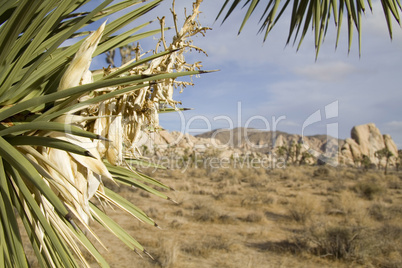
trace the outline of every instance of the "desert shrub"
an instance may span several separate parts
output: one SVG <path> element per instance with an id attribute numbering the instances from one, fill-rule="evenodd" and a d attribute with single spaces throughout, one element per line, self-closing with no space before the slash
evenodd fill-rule
<path id="1" fill-rule="evenodd" d="M 193 219 L 198 222 L 214 222 L 219 216 L 219 215 L 216 210 L 210 209 L 204 209 L 194 212 Z"/>
<path id="2" fill-rule="evenodd" d="M 199 243 L 190 243 L 185 245 L 184 244 L 181 248 L 181 251 L 193 256 L 198 257 L 203 257 L 205 258 L 209 256 L 211 252 L 211 251 L 209 248 L 203 247 L 203 245 Z"/>
<path id="3" fill-rule="evenodd" d="M 206 171 L 205 169 L 197 168 L 192 168 L 185 172 L 187 173 L 189 177 L 201 178 L 206 176 Z"/>
<path id="4" fill-rule="evenodd" d="M 343 180 L 339 179 L 335 179 L 337 180 L 333 181 L 331 185 L 327 187 L 327 191 L 330 192 L 340 193 L 341 192 L 346 189 L 346 185 L 345 187 Z"/>
<path id="5" fill-rule="evenodd" d="M 374 203 L 368 208 L 368 212 L 370 216 L 374 219 L 378 221 L 382 221 L 388 219 L 389 219 L 389 215 L 387 215 L 386 209 L 383 204 L 378 203 Z"/>
<path id="6" fill-rule="evenodd" d="M 239 174 L 239 176 L 243 177 L 247 177 L 254 174 L 254 169 L 250 168 L 239 168 L 241 169 L 237 169 Z"/>
<path id="7" fill-rule="evenodd" d="M 264 189 L 267 185 L 266 180 L 265 182 L 263 178 L 260 177 L 262 176 L 255 174 L 257 175 L 255 175 L 249 179 L 249 185 L 251 188 Z"/>
<path id="8" fill-rule="evenodd" d="M 285 239 L 287 240 L 278 241 L 272 242 L 274 241 L 270 241 L 255 243 L 248 243 L 247 246 L 254 248 L 255 248 L 260 251 L 265 251 L 279 253 L 281 254 L 284 253 L 298 254 L 307 246 L 301 241 L 297 241 L 296 243 L 292 241 Z"/>
<path id="9" fill-rule="evenodd" d="M 303 235 L 296 238 L 297 244 L 305 250 L 322 257 L 332 258 L 335 259 L 350 260 L 357 256 L 360 248 L 360 238 L 361 228 L 357 227 L 352 227 L 341 225 L 331 225 L 333 226 L 316 224 L 305 229 Z"/>
<path id="10" fill-rule="evenodd" d="M 183 216 L 184 214 L 183 210 L 180 209 L 175 211 L 174 210 L 173 215 L 178 216 Z"/>
<path id="11" fill-rule="evenodd" d="M 402 227 L 400 226 L 399 226 L 386 223 L 380 227 L 378 231 L 378 235 L 383 237 L 388 240 L 398 240 L 400 244 L 401 242 L 402 244 L 402 239 L 401 241 L 402 235 Z"/>
<path id="12" fill-rule="evenodd" d="M 181 251 L 182 251 L 193 256 L 206 258 L 207 257 L 213 252 L 217 251 L 230 252 L 231 250 L 231 243 L 227 241 L 228 240 L 220 236 L 211 236 L 213 237 L 208 237 L 204 240 L 200 241 L 194 241 L 190 243 L 185 244 L 181 247 Z"/>
<path id="13" fill-rule="evenodd" d="M 402 253 L 400 249 L 402 248 L 402 227 L 395 225 L 386 223 L 372 233 L 372 242 L 369 247 L 370 261 L 375 267 L 386 268 L 397 268 L 402 267 Z"/>
<path id="14" fill-rule="evenodd" d="M 206 247 L 212 250 L 217 251 L 215 250 L 226 252 L 230 252 L 231 250 L 231 242 L 225 237 L 221 236 L 217 235 L 219 236 L 214 236 L 210 238 L 203 243 L 204 247 Z"/>
<path id="15" fill-rule="evenodd" d="M 390 213 L 395 216 L 398 217 L 402 217 L 402 206 L 398 205 L 394 205 L 388 208 L 389 212 Z"/>
<path id="16" fill-rule="evenodd" d="M 141 191 L 140 194 L 141 197 L 148 198 L 152 196 L 147 192 L 145 192 Z"/>
<path id="17" fill-rule="evenodd" d="M 149 207 L 146 211 L 147 215 L 148 215 L 153 218 L 155 219 L 160 217 L 158 216 L 162 215 L 160 214 L 159 211 L 157 207 Z"/>
<path id="18" fill-rule="evenodd" d="M 338 200 L 337 204 L 337 208 L 338 208 L 343 211 L 348 215 L 355 215 L 357 211 L 357 210 L 361 210 L 362 207 L 360 203 L 362 202 L 353 192 L 347 191 L 343 191 L 336 200 Z"/>
<path id="19" fill-rule="evenodd" d="M 193 200 L 193 204 L 192 204 L 185 208 L 192 210 L 191 211 L 192 218 L 196 221 L 205 222 L 211 222 L 215 220 L 219 215 L 219 214 L 212 204 L 207 202 L 202 202 L 201 199 L 195 199 L 197 200 Z"/>
<path id="20" fill-rule="evenodd" d="M 275 169 L 272 173 L 271 171 L 271 176 L 273 176 L 281 180 L 286 180 L 291 178 L 290 169 L 291 168 L 282 168 L 280 169 Z"/>
<path id="21" fill-rule="evenodd" d="M 212 197 L 216 200 L 224 200 L 226 195 L 223 193 L 219 193 L 217 194 L 211 194 Z"/>
<path id="22" fill-rule="evenodd" d="M 331 215 L 345 215 L 346 213 L 340 201 L 340 198 L 338 197 L 330 197 L 326 200 L 325 205 L 325 213 Z"/>
<path id="23" fill-rule="evenodd" d="M 373 200 L 376 195 L 378 195 L 384 191 L 384 189 L 378 184 L 380 183 L 369 181 L 365 181 L 363 182 L 359 182 L 352 187 L 352 190 L 359 194 L 364 198 L 369 200 Z"/>
<path id="24" fill-rule="evenodd" d="M 256 212 L 252 212 L 250 213 L 244 218 L 242 218 L 242 221 L 252 223 L 262 222 L 261 221 L 263 217 L 261 214 L 261 213 Z"/>
<path id="25" fill-rule="evenodd" d="M 237 218 L 232 216 L 233 215 L 223 214 L 219 214 L 219 215 L 215 221 L 216 222 L 222 224 L 235 224 L 237 222 Z"/>
<path id="26" fill-rule="evenodd" d="M 173 229 L 178 229 L 182 228 L 183 224 L 183 223 L 177 220 L 174 220 L 169 223 L 169 227 Z"/>
<path id="27" fill-rule="evenodd" d="M 234 168 L 221 168 L 210 174 L 210 177 L 211 181 L 216 182 L 225 182 L 233 184 L 238 183 L 239 178 L 242 177 L 240 174 L 239 170 Z"/>
<path id="28" fill-rule="evenodd" d="M 281 197 L 283 198 L 279 198 L 277 201 L 278 204 L 283 205 L 288 205 L 289 204 L 289 200 L 285 197 Z"/>
<path id="29" fill-rule="evenodd" d="M 207 190 L 199 189 L 200 190 L 195 190 L 191 193 L 194 195 L 212 195 L 212 192 L 211 192 Z"/>
<path id="30" fill-rule="evenodd" d="M 385 176 L 382 171 L 381 173 L 379 170 L 368 173 L 362 173 L 361 175 L 365 174 L 364 175 L 365 179 L 370 181 L 375 182 L 383 181 L 385 180 Z"/>
<path id="31" fill-rule="evenodd" d="M 382 199 L 383 202 L 391 204 L 393 203 L 393 201 L 392 197 L 386 196 L 385 195 Z"/>
<path id="32" fill-rule="evenodd" d="M 178 242 L 176 240 L 160 239 L 159 238 L 156 253 L 155 252 L 153 256 L 154 258 L 153 264 L 158 264 L 158 266 L 162 267 L 171 268 L 175 267 L 175 264 L 177 261 L 179 250 Z"/>
<path id="33" fill-rule="evenodd" d="M 354 255 L 356 255 L 356 251 L 358 248 L 357 238 L 359 233 L 359 229 L 349 227 L 341 226 L 335 226 L 326 228 L 324 233 L 318 239 L 318 247 L 315 249 L 322 255 L 329 255 L 334 257 L 337 259 L 347 259 Z"/>
<path id="34" fill-rule="evenodd" d="M 330 171 L 329 168 L 328 168 L 324 166 L 322 166 L 318 167 L 313 173 L 314 178 L 315 177 L 324 178 L 330 175 Z"/>
<path id="35" fill-rule="evenodd" d="M 318 222 L 310 226 L 306 226 L 302 232 L 294 235 L 292 239 L 295 243 L 300 251 L 308 252 L 323 258 L 334 259 L 343 261 L 346 267 L 355 267 L 349 265 L 355 265 L 359 264 L 363 267 L 401 267 L 402 261 L 402 256 L 400 249 L 402 246 L 402 227 L 385 223 L 378 227 L 373 227 L 354 225 L 345 225 L 343 222 L 330 224 Z"/>
<path id="36" fill-rule="evenodd" d="M 203 205 L 198 204 L 193 207 L 192 212 L 192 219 L 197 222 L 211 223 L 232 224 L 236 223 L 237 219 L 236 218 L 232 216 L 227 214 L 223 214 L 218 211 L 211 205 Z"/>
<path id="37" fill-rule="evenodd" d="M 301 207 L 296 208 L 294 207 L 290 207 L 289 209 L 289 213 L 293 220 L 300 223 L 305 223 L 308 218 L 309 220 L 312 210 L 309 209 L 305 207 L 301 208 Z"/>
<path id="38" fill-rule="evenodd" d="M 269 195 L 253 194 L 251 195 L 249 195 L 242 199 L 241 204 L 242 207 L 256 206 L 257 205 L 271 204 L 274 202 L 274 198 L 273 197 Z"/>
<path id="39" fill-rule="evenodd" d="M 397 176 L 393 175 L 389 175 L 387 176 L 386 177 L 386 181 L 388 189 L 402 189 L 402 183 L 401 179 Z"/>
<path id="40" fill-rule="evenodd" d="M 356 171 L 357 170 L 346 169 L 344 170 L 343 171 L 341 175 L 342 178 L 348 180 L 355 180 L 359 177 Z"/>
<path id="41" fill-rule="evenodd" d="M 252 169 L 256 175 L 263 177 L 266 177 L 269 172 L 269 169 L 265 169 L 260 167 L 258 168 L 254 168 Z"/>
<path id="42" fill-rule="evenodd" d="M 289 216 L 294 220 L 299 223 L 300 223 L 304 224 L 311 216 L 313 211 L 315 210 L 316 206 L 313 199 L 311 197 L 307 196 L 297 196 L 294 201 L 289 203 L 288 208 Z"/>
<path id="43" fill-rule="evenodd" d="M 249 195 L 251 196 L 246 196 L 243 200 L 242 198 L 241 205 L 243 207 L 248 206 L 259 205 L 257 204 L 262 204 L 262 201 L 260 197 L 256 195 Z"/>
<path id="44" fill-rule="evenodd" d="M 312 176 L 310 175 L 304 171 L 303 167 L 298 167 L 300 166 L 294 167 L 295 166 L 290 166 L 290 167 L 279 169 L 272 174 L 276 175 L 278 177 L 282 180 L 286 180 L 301 181 L 307 180 Z"/>
<path id="45" fill-rule="evenodd" d="M 388 221 L 402 216 L 402 207 L 399 205 L 394 205 L 388 206 L 383 203 L 374 203 L 368 208 L 368 212 L 370 216 L 374 219 L 378 221 Z"/>
<path id="46" fill-rule="evenodd" d="M 272 195 L 267 195 L 266 197 L 265 195 L 264 202 L 266 204 L 274 204 L 275 202 L 275 197 L 271 196 Z"/>
<path id="47" fill-rule="evenodd" d="M 181 191 L 185 191 L 185 192 L 190 190 L 190 184 L 188 183 L 182 183 L 176 188 L 175 188 L 176 190 Z"/>

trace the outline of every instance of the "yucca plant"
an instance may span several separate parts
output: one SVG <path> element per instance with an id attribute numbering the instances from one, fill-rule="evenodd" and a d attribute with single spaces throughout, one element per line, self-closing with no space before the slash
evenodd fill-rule
<path id="1" fill-rule="evenodd" d="M 240 6 L 247 7 L 246 13 L 239 29 L 239 34 L 251 16 L 255 16 L 257 10 L 261 11 L 259 32 L 264 33 L 264 42 L 279 19 L 283 18 L 285 11 L 291 9 L 288 38 L 286 43 L 290 43 L 292 38 L 294 44 L 299 39 L 297 48 L 298 50 L 306 34 L 310 28 L 313 29 L 315 43 L 316 57 L 318 56 L 320 48 L 328 29 L 331 19 L 337 29 L 336 47 L 338 44 L 343 18 L 347 17 L 348 37 L 348 47 L 350 52 L 352 42 L 354 29 L 358 32 L 358 37 L 359 55 L 361 50 L 362 16 L 366 14 L 367 6 L 372 12 L 373 6 L 371 0 L 297 0 L 293 1 L 287 0 L 272 0 L 268 1 L 252 0 L 225 0 L 219 13 L 217 19 L 224 14 L 224 10 L 228 7 L 223 22 L 231 15 L 234 10 Z M 392 19 L 393 17 L 400 26 L 400 13 L 402 6 L 399 0 L 380 0 L 389 32 L 390 37 L 392 40 Z"/>
<path id="2" fill-rule="evenodd" d="M 139 33 L 150 21 L 119 34 L 115 33 L 156 7 L 163 0 L 157 0 L 144 4 L 142 0 L 128 0 L 113 4 L 111 0 L 105 0 L 88 12 L 81 11 L 84 5 L 93 2 L 89 0 L 6 0 L 0 2 L 0 236 L 0 260 L 3 267 L 29 267 L 20 233 L 20 227 L 25 230 L 41 267 L 66 267 L 89 266 L 81 249 L 87 250 L 103 268 L 109 265 L 83 232 L 90 233 L 103 245 L 90 226 L 91 221 L 95 220 L 115 235 L 134 251 L 148 253 L 141 245 L 113 220 L 107 216 L 104 206 L 117 206 L 143 222 L 156 226 L 155 222 L 140 209 L 104 185 L 104 180 L 136 187 L 166 199 L 166 195 L 152 187 L 171 188 L 141 173 L 127 163 L 126 158 L 139 157 L 136 147 L 136 142 L 140 133 L 159 129 L 158 114 L 163 104 L 164 110 L 178 110 L 172 96 L 174 86 L 184 86 L 188 83 L 175 81 L 177 77 L 201 74 L 199 63 L 189 65 L 184 60 L 183 53 L 189 48 L 195 48 L 188 38 L 205 30 L 197 21 L 200 0 L 194 3 L 192 14 L 187 17 L 182 29 L 175 28 L 176 34 L 172 44 L 168 46 L 164 36 L 165 27 L 163 17 L 156 29 Z M 121 67 L 95 72 L 89 71 L 91 59 L 95 56 L 156 34 L 161 34 L 160 42 L 153 53 L 142 55 Z M 106 17 L 140 3 L 138 8 L 127 12 L 114 21 L 106 22 Z M 102 25 L 92 34 L 83 28 L 93 24 Z M 62 46 L 67 41 L 82 36 L 86 38 L 67 46 Z"/>

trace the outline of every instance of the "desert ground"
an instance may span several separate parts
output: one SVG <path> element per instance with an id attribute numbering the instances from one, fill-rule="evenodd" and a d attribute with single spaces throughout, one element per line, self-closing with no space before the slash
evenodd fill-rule
<path id="1" fill-rule="evenodd" d="M 352 168 L 335 168 L 327 166 L 289 166 L 283 169 L 230 168 L 209 170 L 194 168 L 186 170 L 143 170 L 176 190 L 168 195 L 177 203 L 153 196 L 140 190 L 125 187 L 115 188 L 120 194 L 147 212 L 158 224 L 160 228 L 144 224 L 122 211 L 109 209 L 108 213 L 145 247 L 155 260 L 146 255 L 140 256 L 94 222 L 93 226 L 108 249 L 99 249 L 113 267 L 299 267 L 402 267 L 402 172 L 391 171 L 385 176 L 383 171 Z M 93 268 L 98 265 L 93 261 Z"/>

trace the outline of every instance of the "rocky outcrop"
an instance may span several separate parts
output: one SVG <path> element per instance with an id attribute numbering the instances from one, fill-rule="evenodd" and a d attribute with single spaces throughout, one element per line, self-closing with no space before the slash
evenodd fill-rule
<path id="1" fill-rule="evenodd" d="M 361 154 L 368 156 L 374 163 L 375 153 L 385 147 L 384 139 L 379 129 L 372 123 L 369 124 L 361 125 L 353 127 L 351 131 L 351 137 L 359 146 Z"/>
<path id="2" fill-rule="evenodd" d="M 392 139 L 390 135 L 382 135 L 379 129 L 372 123 L 353 127 L 351 131 L 351 138 L 345 140 L 345 144 L 341 147 L 340 158 L 341 163 L 352 166 L 357 165 L 370 164 L 378 166 L 379 165 L 384 165 L 386 160 L 379 157 L 378 153 L 380 150 L 387 149 L 392 155 L 389 160 L 389 165 L 394 165 L 397 163 L 398 151 L 397 147 Z"/>
<path id="3" fill-rule="evenodd" d="M 196 136 L 175 132 L 162 131 L 145 135 L 137 145 L 139 151 L 146 155 L 174 155 L 180 157 L 190 157 L 196 154 L 208 157 L 228 158 L 241 157 L 260 157 L 281 158 L 288 162 L 295 163 L 315 164 L 318 159 L 328 163 L 340 164 L 350 166 L 357 166 L 370 164 L 375 165 L 384 165 L 386 160 L 378 156 L 377 152 L 385 148 L 394 156 L 390 158 L 388 164 L 393 165 L 397 164 L 398 149 L 390 135 L 382 135 L 380 131 L 374 124 L 370 123 L 353 127 L 351 131 L 351 138 L 340 140 L 324 135 L 302 137 L 298 135 L 281 132 L 273 132 L 239 128 L 228 130 L 221 129 Z"/>
<path id="4" fill-rule="evenodd" d="M 398 156 L 398 149 L 396 145 L 390 135 L 386 134 L 384 135 L 383 135 L 385 147 L 395 156 Z"/>
<path id="5" fill-rule="evenodd" d="M 160 156 L 170 154 L 174 154 L 178 156 L 190 155 L 196 153 L 200 154 L 211 153 L 213 152 L 218 155 L 228 150 L 231 151 L 229 147 L 225 145 L 222 145 L 220 141 L 215 139 L 201 138 L 175 131 L 169 132 L 164 130 L 156 133 L 148 133 L 150 134 L 143 133 L 141 139 L 136 145 L 139 151 L 144 155 L 155 154 Z"/>

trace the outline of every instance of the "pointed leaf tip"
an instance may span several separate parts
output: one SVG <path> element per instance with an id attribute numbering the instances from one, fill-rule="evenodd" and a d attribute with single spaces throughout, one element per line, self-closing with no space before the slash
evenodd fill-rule
<path id="1" fill-rule="evenodd" d="M 155 260 L 153 256 L 148 252 L 144 249 L 143 252 L 145 254 L 151 258 L 153 260 Z"/>
<path id="2" fill-rule="evenodd" d="M 84 152 L 85 156 L 86 156 L 94 158 L 96 158 L 90 151 L 86 151 Z"/>
<path id="3" fill-rule="evenodd" d="M 96 138 L 97 139 L 109 142 L 112 142 L 110 140 L 100 135 L 97 135 Z"/>

